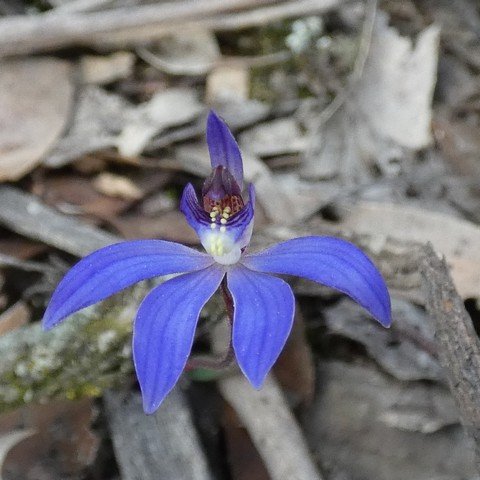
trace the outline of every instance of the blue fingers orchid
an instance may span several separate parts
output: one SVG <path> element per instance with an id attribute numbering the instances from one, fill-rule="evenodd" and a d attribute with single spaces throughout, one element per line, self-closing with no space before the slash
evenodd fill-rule
<path id="1" fill-rule="evenodd" d="M 367 310 L 381 324 L 388 327 L 391 321 L 390 298 L 383 278 L 369 258 L 353 244 L 337 238 L 312 236 L 298 238 L 280 243 L 260 252 L 251 254 L 246 251 L 252 233 L 255 201 L 254 188 L 250 185 L 247 199 L 243 192 L 243 169 L 240 151 L 228 126 L 212 111 L 207 120 L 207 139 L 213 171 L 204 184 L 200 202 L 192 185 L 188 184 L 184 189 L 180 207 L 188 222 L 196 232 L 207 253 L 200 252 L 179 244 L 160 240 L 141 240 L 124 242 L 103 248 L 85 257 L 70 270 L 57 287 L 46 310 L 43 322 L 44 329 L 50 329 L 71 314 L 142 280 L 162 275 L 182 273 L 153 289 L 140 305 L 133 328 L 133 355 L 146 413 L 153 413 L 176 383 L 186 365 L 192 346 L 200 311 L 220 285 L 226 286 L 228 295 L 233 307 L 232 344 L 240 369 L 254 387 L 259 388 L 283 348 L 291 329 L 294 315 L 294 297 L 289 285 L 273 274 L 297 275 L 323 284 L 345 293 Z"/>

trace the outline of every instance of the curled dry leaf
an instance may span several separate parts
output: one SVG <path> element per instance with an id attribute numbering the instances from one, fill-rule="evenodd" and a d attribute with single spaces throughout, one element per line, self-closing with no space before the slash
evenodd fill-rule
<path id="1" fill-rule="evenodd" d="M 150 100 L 130 112 L 126 123 L 116 141 L 116 145 L 121 155 L 128 157 L 136 156 L 140 154 L 152 138 L 159 133 L 169 127 L 181 125 L 193 120 L 202 112 L 204 107 L 199 102 L 193 89 L 181 88 L 171 88 L 158 93 Z"/>
<path id="2" fill-rule="evenodd" d="M 30 58 L 21 60 L 3 61 L 0 65 L 0 143 L 0 181 L 17 180 L 34 168 L 54 145 L 66 126 L 71 108 L 74 90 L 71 75 L 71 66 L 67 62 L 51 58 Z"/>
<path id="3" fill-rule="evenodd" d="M 338 105 L 330 107 L 332 114 L 313 122 L 310 128 L 310 146 L 305 157 L 305 164 L 302 174 L 307 178 L 327 178 L 339 175 L 345 183 L 355 183 L 370 178 L 369 169 L 375 166 L 387 174 L 396 174 L 400 168 L 398 163 L 414 151 L 428 146 L 431 141 L 430 125 L 431 119 L 431 101 L 435 84 L 438 55 L 439 29 L 434 24 L 419 34 L 414 46 L 410 39 L 399 35 L 393 28 L 388 26 L 388 18 L 383 12 L 377 12 L 370 47 L 361 79 L 353 83 L 342 102 L 337 98 Z"/>

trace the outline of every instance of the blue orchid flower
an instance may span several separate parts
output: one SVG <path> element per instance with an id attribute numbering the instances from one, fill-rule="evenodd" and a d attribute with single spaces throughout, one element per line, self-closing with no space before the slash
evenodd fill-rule
<path id="1" fill-rule="evenodd" d="M 54 292 L 43 319 L 43 327 L 48 330 L 76 311 L 100 301 L 142 280 L 169 274 L 181 274 L 155 287 L 141 303 L 134 323 L 133 336 L 133 355 L 146 413 L 153 413 L 176 383 L 187 363 L 192 346 L 200 311 L 222 283 L 233 305 L 232 345 L 240 369 L 254 387 L 259 389 L 284 346 L 291 329 L 294 315 L 294 297 L 290 286 L 274 274 L 296 275 L 323 284 L 345 293 L 367 310 L 373 317 L 387 328 L 391 322 L 390 298 L 383 278 L 369 258 L 353 244 L 338 238 L 313 236 L 297 238 L 277 244 L 259 253 L 247 253 L 253 225 L 255 196 L 253 185 L 249 187 L 248 201 L 243 194 L 243 166 L 239 148 L 226 124 L 212 111 L 207 119 L 207 139 L 213 172 L 203 186 L 201 203 L 191 183 L 185 187 L 181 200 L 181 210 L 197 234 L 207 253 L 200 252 L 177 243 L 159 240 L 127 241 L 102 248 L 85 257 L 68 272 Z"/>

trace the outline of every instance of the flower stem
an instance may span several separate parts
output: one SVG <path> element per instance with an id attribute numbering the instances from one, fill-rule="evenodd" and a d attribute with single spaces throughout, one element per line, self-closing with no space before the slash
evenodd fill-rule
<path id="1" fill-rule="evenodd" d="M 221 287 L 222 293 L 226 308 L 227 314 L 229 319 L 230 325 L 231 327 L 233 324 L 234 310 L 234 306 L 232 297 L 229 291 L 227 286 L 226 277 L 222 280 L 221 285 Z"/>
<path id="2" fill-rule="evenodd" d="M 232 342 L 232 337 L 230 334 L 230 340 L 228 348 L 224 356 L 222 357 L 204 355 L 194 356 L 190 357 L 185 368 L 186 372 L 197 369 L 204 369 L 216 371 L 221 371 L 231 366 L 234 360 L 234 354 Z M 232 297 L 227 286 L 226 279 L 223 279 L 221 285 L 221 289 L 230 326 L 232 329 L 233 322 L 234 306 Z"/>

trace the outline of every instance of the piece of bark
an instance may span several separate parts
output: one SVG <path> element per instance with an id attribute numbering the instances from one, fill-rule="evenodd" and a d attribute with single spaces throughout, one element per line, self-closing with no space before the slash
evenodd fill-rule
<path id="1" fill-rule="evenodd" d="M 420 266 L 426 298 L 426 304 L 427 310 L 435 323 L 436 333 L 436 338 L 439 344 L 438 355 L 441 363 L 445 370 L 451 391 L 458 405 L 464 427 L 475 440 L 477 453 L 477 470 L 480 470 L 480 342 L 474 329 L 472 321 L 465 308 L 464 303 L 454 286 L 446 261 L 438 257 L 429 243 L 422 251 L 422 257 Z"/>
<path id="2" fill-rule="evenodd" d="M 109 47 L 120 46 L 153 40 L 179 30 L 186 31 L 192 29 L 235 30 L 251 26 L 262 25 L 289 17 L 319 14 L 339 6 L 344 0 L 299 0 L 279 3 L 272 0 L 205 0 L 201 1 L 190 1 L 162 3 L 125 8 L 120 8 L 97 12 L 56 14 L 48 13 L 42 15 L 6 17 L 0 20 L 0 56 L 22 55 L 80 45 Z M 253 8 L 269 4 L 274 4 L 263 8 Z"/>
<path id="3" fill-rule="evenodd" d="M 17 188 L 5 185 L 0 185 L 0 224 L 18 233 L 33 239 L 38 240 L 77 256 L 83 256 L 98 248 L 120 241 L 120 238 L 81 222 L 72 217 L 66 216 L 43 204 L 37 197 L 23 192 Z"/>
<path id="4" fill-rule="evenodd" d="M 191 414 L 183 392 L 177 387 L 167 397 L 155 415 L 145 415 L 142 408 L 142 400 L 139 393 L 112 391 L 107 392 L 104 397 L 107 417 L 112 435 L 113 444 L 122 480 L 153 480 L 164 479 L 187 480 L 208 480 L 212 479 L 199 439 L 194 427 Z"/>
<path id="5" fill-rule="evenodd" d="M 234 409 L 247 429 L 269 472 L 272 480 L 322 480 L 313 461 L 302 433 L 277 383 L 272 377 L 268 377 L 260 391 L 255 391 L 243 376 L 237 375 L 219 380 L 219 389 L 223 396 Z"/>

